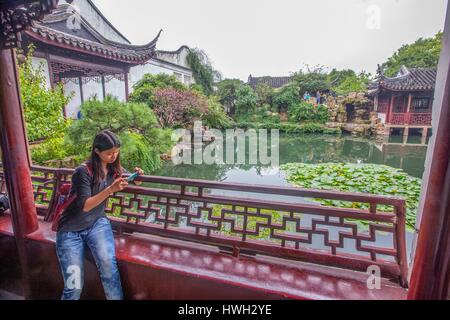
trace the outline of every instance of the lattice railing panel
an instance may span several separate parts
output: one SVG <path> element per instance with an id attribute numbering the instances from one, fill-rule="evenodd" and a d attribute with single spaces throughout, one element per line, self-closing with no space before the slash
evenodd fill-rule
<path id="1" fill-rule="evenodd" d="M 394 197 L 283 187 L 258 186 L 172 178 L 142 176 L 143 187 L 132 185 L 108 198 L 106 211 L 118 232 L 139 232 L 218 246 L 221 250 L 230 251 L 237 257 L 240 253 L 263 254 L 359 270 L 363 270 L 371 265 L 378 265 L 387 275 L 399 277 L 402 284 L 406 285 L 406 280 L 405 199 Z M 36 198 L 51 207 L 50 185 L 55 188 L 63 182 L 68 181 L 73 170 L 65 169 L 46 169 L 34 167 L 33 182 L 36 186 Z M 306 200 L 309 198 L 319 198 L 345 201 L 357 204 L 360 209 L 351 209 L 325 206 Z M 292 201 L 276 201 L 266 200 L 265 194 L 280 195 L 284 199 L 289 196 Z M 390 212 L 378 211 L 378 205 L 382 205 L 384 210 L 391 208 Z M 51 221 L 52 213 L 50 208 L 46 219 Z M 240 196 L 231 196 L 228 192 L 232 192 Z M 150 187 L 156 184 L 158 188 Z"/>

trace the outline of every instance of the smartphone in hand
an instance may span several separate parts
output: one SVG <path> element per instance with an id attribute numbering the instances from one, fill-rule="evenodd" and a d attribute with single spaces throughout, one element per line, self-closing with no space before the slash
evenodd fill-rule
<path id="1" fill-rule="evenodd" d="M 127 182 L 132 182 L 138 175 L 139 177 L 139 172 L 136 172 L 134 173 L 127 178 Z"/>

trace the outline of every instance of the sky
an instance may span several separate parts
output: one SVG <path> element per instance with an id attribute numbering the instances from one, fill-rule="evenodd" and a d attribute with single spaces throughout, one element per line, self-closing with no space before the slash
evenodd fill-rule
<path id="1" fill-rule="evenodd" d="M 214 68 L 220 71 L 224 78 L 237 78 L 246 81 L 249 75 L 256 76 L 286 76 L 308 65 L 313 66 L 320 65 L 327 68 L 350 69 L 375 73 L 378 65 L 384 62 L 402 45 L 413 42 L 420 37 L 432 37 L 438 30 L 443 30 L 447 0 L 220 0 L 166 0 L 162 1 L 146 0 L 92 0 L 115 27 L 134 44 L 144 44 L 153 39 L 159 30 L 164 29 L 157 44 L 157 50 L 176 50 L 182 45 L 203 49 L 211 59 Z"/>

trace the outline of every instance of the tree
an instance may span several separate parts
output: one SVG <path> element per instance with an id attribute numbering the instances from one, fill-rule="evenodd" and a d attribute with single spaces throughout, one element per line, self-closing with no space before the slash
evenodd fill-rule
<path id="1" fill-rule="evenodd" d="M 208 112 L 208 103 L 205 98 L 192 91 L 180 91 L 173 88 L 160 88 L 155 90 L 154 95 L 154 110 L 160 125 L 164 127 L 183 127 L 187 125 L 192 125 L 195 120 L 200 120 L 203 115 Z"/>
<path id="2" fill-rule="evenodd" d="M 337 87 L 341 85 L 347 78 L 351 77 L 355 77 L 356 75 L 355 71 L 354 71 L 350 69 L 340 70 L 335 69 L 337 68 L 333 68 L 331 72 L 327 75 L 327 80 L 330 84 L 333 87 Z"/>
<path id="3" fill-rule="evenodd" d="M 267 104 L 270 105 L 272 104 L 272 99 L 275 91 L 272 87 L 264 83 L 260 84 L 258 84 L 255 89 L 255 92 L 257 96 L 257 103 L 258 107 L 262 107 L 262 106 Z"/>
<path id="4" fill-rule="evenodd" d="M 296 104 L 300 101 L 299 88 L 296 83 L 291 83 L 284 86 L 276 91 L 272 99 L 273 103 L 273 108 L 278 112 L 286 112 L 292 106 Z"/>
<path id="5" fill-rule="evenodd" d="M 327 75 L 322 68 L 316 68 L 311 71 L 305 72 L 301 70 L 294 75 L 294 81 L 299 88 L 299 94 L 302 95 L 306 92 L 308 92 L 311 94 L 315 94 L 316 91 L 328 91 L 330 88 L 330 83 L 328 82 Z"/>
<path id="6" fill-rule="evenodd" d="M 236 103 L 237 99 L 236 93 L 238 89 L 244 83 L 238 79 L 226 79 L 218 83 L 217 88 L 218 86 L 217 95 L 220 103 L 225 106 L 227 113 L 233 115 L 235 112 Z"/>
<path id="7" fill-rule="evenodd" d="M 399 71 L 402 65 L 409 67 L 437 67 L 442 46 L 443 32 L 438 32 L 433 38 L 420 38 L 413 43 L 404 45 L 399 49 L 381 66 L 384 74 L 392 77 Z"/>
<path id="8" fill-rule="evenodd" d="M 54 89 L 47 89 L 46 84 L 46 79 L 44 75 L 43 65 L 41 64 L 37 67 L 33 66 L 32 61 L 32 55 L 35 47 L 30 46 L 28 54 L 23 62 L 19 63 L 19 75 L 21 92 L 21 96 L 23 104 L 28 138 L 30 142 L 36 141 L 42 139 L 47 139 L 61 137 L 64 131 L 70 124 L 70 120 L 65 119 L 63 113 L 63 108 L 70 100 L 71 96 L 65 96 L 63 90 L 62 84 L 56 85 Z"/>
<path id="9" fill-rule="evenodd" d="M 187 61 L 192 71 L 195 82 L 202 87 L 203 93 L 209 97 L 214 91 L 214 82 L 221 81 L 221 75 L 218 71 L 213 68 L 210 60 L 206 52 L 200 49 L 196 48 L 190 50 L 187 56 Z"/>
<path id="10" fill-rule="evenodd" d="M 133 91 L 130 97 L 130 102 L 143 103 L 147 104 L 150 108 L 154 108 L 154 103 L 153 99 L 154 95 L 154 91 L 159 88 L 173 88 L 180 91 L 185 91 L 189 89 L 182 83 L 173 75 L 161 73 L 156 75 L 150 74 L 145 74 L 142 79 L 137 82 L 133 87 Z"/>
<path id="11" fill-rule="evenodd" d="M 257 97 L 250 86 L 243 84 L 237 89 L 236 94 L 236 115 L 250 115 L 255 113 L 257 102 Z"/>
<path id="12" fill-rule="evenodd" d="M 365 92 L 370 81 L 371 77 L 370 73 L 362 72 L 358 75 L 351 69 L 352 73 L 349 73 L 338 81 L 337 85 L 333 85 L 331 89 L 339 95 L 347 95 L 351 92 Z"/>

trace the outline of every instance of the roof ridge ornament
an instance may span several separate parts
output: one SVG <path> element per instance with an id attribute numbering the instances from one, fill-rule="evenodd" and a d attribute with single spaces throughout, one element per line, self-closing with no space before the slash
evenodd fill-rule
<path id="1" fill-rule="evenodd" d="M 0 49 L 4 49 L 20 47 L 22 39 L 20 33 L 32 26 L 34 21 L 40 20 L 52 10 L 56 8 L 59 0 L 34 0 L 14 1 L 2 1 L 0 4 Z"/>

